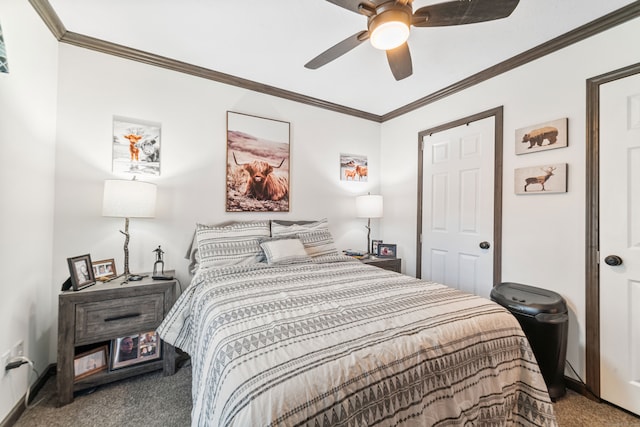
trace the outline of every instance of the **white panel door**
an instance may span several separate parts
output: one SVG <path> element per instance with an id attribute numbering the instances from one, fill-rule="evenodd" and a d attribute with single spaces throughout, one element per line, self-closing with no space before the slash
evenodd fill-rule
<path id="1" fill-rule="evenodd" d="M 493 285 L 493 249 L 492 244 L 494 211 L 494 132 L 495 120 L 494 116 L 423 137 L 423 175 L 422 278 L 445 284 L 477 295 L 488 297 Z M 479 246 L 484 242 L 490 246 L 487 250 Z"/>
<path id="2" fill-rule="evenodd" d="M 601 398 L 640 415 L 640 74 L 601 85 L 600 90 L 600 252 L 600 314 Z M 616 259 L 608 258 L 617 255 L 622 261 L 621 265 L 608 265 L 606 261 L 615 263 Z"/>

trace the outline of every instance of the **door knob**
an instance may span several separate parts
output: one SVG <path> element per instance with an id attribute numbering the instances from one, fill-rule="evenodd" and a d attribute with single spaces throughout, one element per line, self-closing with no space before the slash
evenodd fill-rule
<path id="1" fill-rule="evenodd" d="M 610 255 L 606 257 L 605 257 L 604 261 L 607 265 L 612 266 L 618 266 L 623 264 L 623 261 L 619 256 L 615 255 Z"/>
<path id="2" fill-rule="evenodd" d="M 479 246 L 482 249 L 489 249 L 490 247 L 490 246 L 489 242 L 485 241 L 484 241 L 480 243 Z"/>

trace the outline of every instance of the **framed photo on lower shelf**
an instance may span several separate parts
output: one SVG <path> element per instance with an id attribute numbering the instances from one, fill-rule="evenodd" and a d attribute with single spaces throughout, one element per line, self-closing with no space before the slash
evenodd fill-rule
<path id="1" fill-rule="evenodd" d="M 396 244 L 392 244 L 380 243 L 378 246 L 378 257 L 383 258 L 395 258 L 397 253 L 397 246 Z"/>
<path id="2" fill-rule="evenodd" d="M 108 369 L 107 345 L 102 346 L 76 356 L 74 357 L 74 381 L 84 378 L 101 371 Z"/>
<path id="3" fill-rule="evenodd" d="M 110 369 L 113 370 L 161 358 L 161 341 L 155 330 L 141 333 L 117 338 L 111 341 L 111 358 Z"/>

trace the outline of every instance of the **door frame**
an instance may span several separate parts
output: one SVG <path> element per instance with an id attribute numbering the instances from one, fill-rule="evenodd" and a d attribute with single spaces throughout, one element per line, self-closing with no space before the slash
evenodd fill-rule
<path id="1" fill-rule="evenodd" d="M 503 184 L 502 180 L 503 162 L 503 105 L 491 109 L 456 120 L 419 132 L 418 137 L 418 185 L 417 204 L 416 269 L 416 277 L 421 279 L 422 271 L 422 228 L 423 212 L 422 208 L 423 202 L 423 175 L 424 171 L 423 158 L 423 138 L 426 136 L 490 117 L 494 117 L 494 209 L 493 232 L 493 287 L 501 282 L 502 252 L 502 190 Z"/>
<path id="2" fill-rule="evenodd" d="M 604 84 L 640 73 L 640 62 L 636 64 L 616 70 L 591 78 L 586 81 L 586 201 L 585 287 L 585 304 L 586 316 L 585 320 L 586 334 L 585 340 L 586 350 L 585 361 L 586 385 L 589 391 L 600 399 L 600 305 L 599 301 L 600 287 L 599 256 L 599 199 L 600 191 L 599 184 L 600 172 L 599 157 L 600 137 L 599 133 L 600 125 L 600 86 Z"/>

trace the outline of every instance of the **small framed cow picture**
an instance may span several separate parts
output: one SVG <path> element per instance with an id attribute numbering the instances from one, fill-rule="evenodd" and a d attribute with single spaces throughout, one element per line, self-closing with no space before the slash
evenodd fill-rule
<path id="1" fill-rule="evenodd" d="M 148 121 L 113 116 L 113 137 L 112 141 L 113 159 L 112 171 L 117 173 L 138 174 L 152 175 L 156 176 L 160 175 L 160 158 L 161 124 Z"/>
<path id="2" fill-rule="evenodd" d="M 344 154 L 340 154 L 340 179 L 343 181 L 366 182 L 368 181 L 368 161 L 366 155 Z"/>
<path id="3" fill-rule="evenodd" d="M 522 128 L 515 130 L 515 152 L 517 155 L 558 148 L 568 147 L 568 118 L 562 118 L 555 120 Z"/>
<path id="4" fill-rule="evenodd" d="M 289 185 L 290 155 L 290 123 L 282 121 L 227 111 L 227 145 L 226 212 L 288 212 L 290 201 Z"/>

